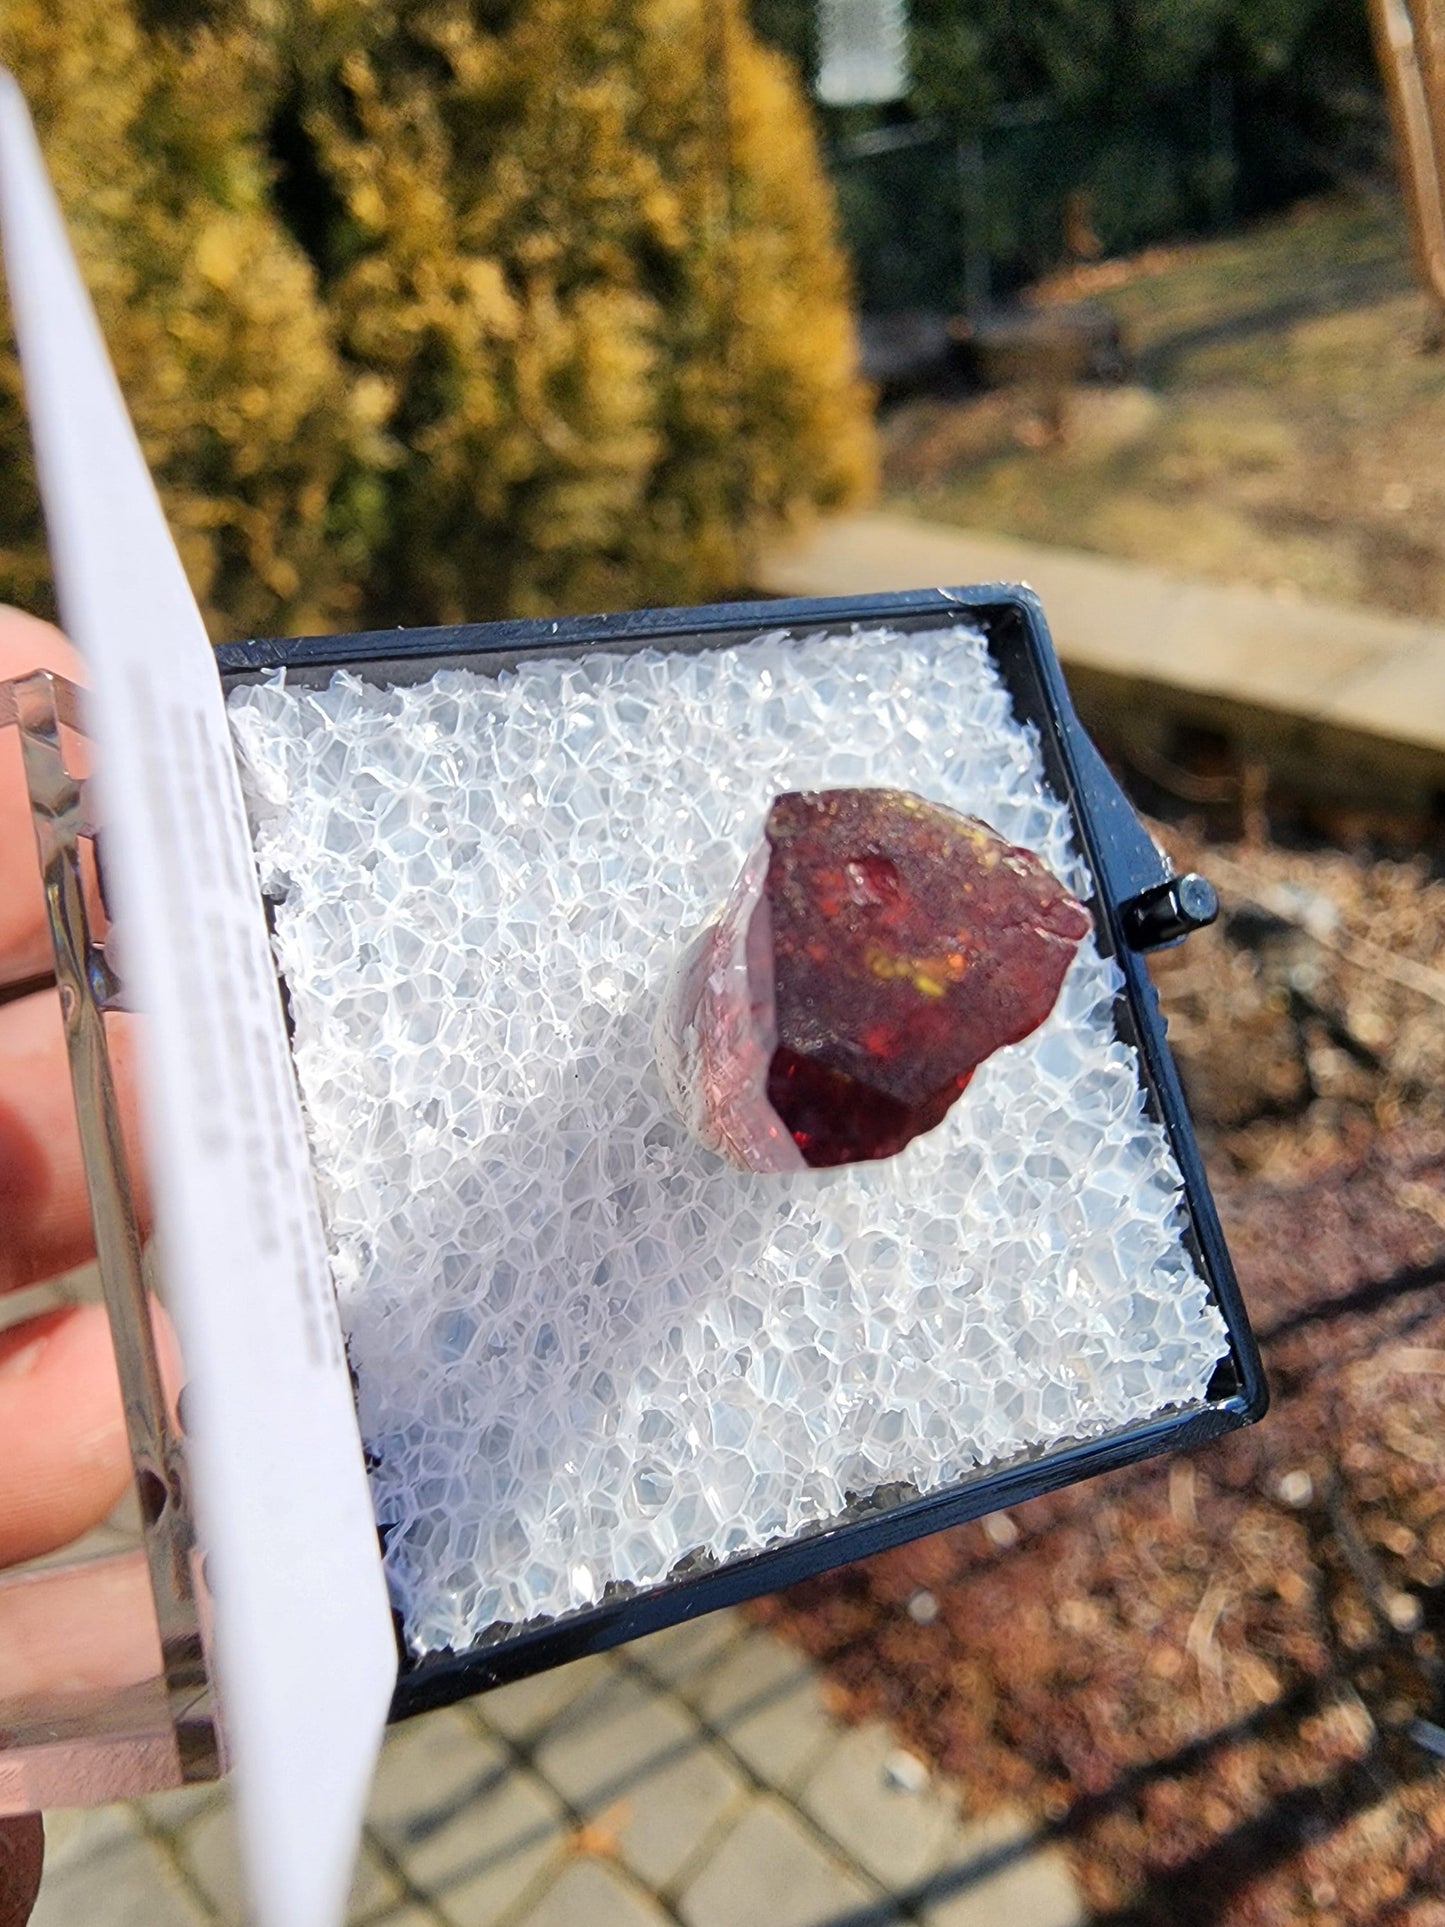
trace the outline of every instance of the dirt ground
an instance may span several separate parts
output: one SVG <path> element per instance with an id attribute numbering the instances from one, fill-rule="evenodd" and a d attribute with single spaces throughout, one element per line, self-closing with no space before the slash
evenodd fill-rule
<path id="1" fill-rule="evenodd" d="M 1445 616 L 1445 352 L 1423 353 L 1426 305 L 1413 288 L 1398 207 L 1384 191 L 1308 205 L 1238 235 L 1080 267 L 1035 288 L 1029 298 L 1039 305 L 1086 298 L 1106 305 L 1119 322 L 1132 365 L 1125 383 L 915 398 L 885 410 L 881 424 L 886 498 L 931 519 L 1147 561 L 1177 573 L 1255 584 L 1281 595 L 1353 602 L 1406 615 Z"/>
<path id="2" fill-rule="evenodd" d="M 1205 846 L 1188 826 L 1160 830 L 1179 863 L 1202 867 L 1221 888 L 1221 924 L 1158 959 L 1157 980 L 1228 1236 L 1272 1382 L 1273 1408 L 1261 1425 L 1195 1453 L 1116 1474 L 811 1582 L 757 1610 L 826 1664 L 846 1705 L 891 1719 L 917 1749 L 957 1778 L 978 1810 L 1017 1798 L 1066 1843 L 1096 1921 L 1167 1927 L 1275 1927 L 1308 1920 L 1371 1927 L 1445 1925 L 1445 1118 L 1445 884 L 1424 862 L 1248 841 Z"/>

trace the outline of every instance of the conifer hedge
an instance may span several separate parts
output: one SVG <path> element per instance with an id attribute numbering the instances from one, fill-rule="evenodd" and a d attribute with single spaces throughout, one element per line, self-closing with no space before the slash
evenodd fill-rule
<path id="1" fill-rule="evenodd" d="M 746 584 L 756 543 L 812 511 L 854 500 L 870 483 L 872 452 L 866 399 L 855 375 L 845 272 L 807 114 L 784 63 L 752 38 L 737 0 L 216 0 L 4 0 L 0 54 L 25 89 L 141 437 L 214 634 L 236 635 L 696 600 Z M 0 345 L 0 596 L 43 607 L 46 571 L 9 336 Z"/>

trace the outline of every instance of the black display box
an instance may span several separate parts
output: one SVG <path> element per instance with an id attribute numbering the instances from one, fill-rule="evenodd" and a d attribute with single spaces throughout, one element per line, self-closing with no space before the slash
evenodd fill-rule
<path id="1" fill-rule="evenodd" d="M 799 636 L 883 627 L 905 631 L 959 624 L 982 634 L 1018 717 L 1038 730 L 1047 782 L 1068 809 L 1098 892 L 1091 903 L 1099 946 L 1115 958 L 1124 979 L 1115 1010 L 1118 1036 L 1135 1047 L 1148 1112 L 1165 1130 L 1184 1182 L 1185 1243 L 1226 1324 L 1229 1347 L 1200 1403 L 1105 1436 L 1065 1443 L 990 1467 L 964 1482 L 919 1498 L 881 1492 L 837 1525 L 598 1604 L 544 1624 L 518 1627 L 466 1650 L 414 1657 L 403 1646 L 392 1717 L 407 1716 L 782 1587 L 842 1564 L 1156 1454 L 1192 1446 L 1259 1419 L 1268 1396 L 1260 1360 L 1210 1194 L 1143 953 L 1183 937 L 1213 916 L 1212 894 L 1199 878 L 1176 879 L 1076 718 L 1038 598 L 1025 587 L 989 585 L 823 600 L 783 600 L 551 620 L 534 620 L 226 644 L 215 652 L 226 689 L 283 668 L 292 684 L 323 686 L 339 668 L 386 686 L 420 682 L 446 666 L 493 676 L 529 657 L 570 657 L 588 652 L 726 648 L 781 630 Z"/>

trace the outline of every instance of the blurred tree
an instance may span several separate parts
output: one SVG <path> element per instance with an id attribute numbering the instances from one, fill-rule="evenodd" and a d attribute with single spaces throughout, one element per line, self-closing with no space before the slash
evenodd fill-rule
<path id="1" fill-rule="evenodd" d="M 1273 79 L 1294 71 L 1304 84 L 1321 89 L 1368 72 L 1368 30 L 1358 0 L 1039 0 L 1025 8 L 1003 0 L 909 0 L 912 88 L 908 102 L 915 112 L 977 117 L 1000 105 L 1044 97 L 1061 106 L 1095 106 L 1183 86 L 1224 65 L 1238 81 Z M 812 73 L 816 60 L 816 0 L 751 0 L 752 17 L 762 37 L 792 58 L 803 73 Z"/>
<path id="2" fill-rule="evenodd" d="M 843 502 L 867 483 L 870 453 L 852 357 L 844 275 L 809 128 L 781 62 L 751 40 L 731 0 L 546 0 L 492 11 L 502 24 L 485 32 L 464 4 L 343 10 L 316 0 L 316 39 L 296 52 L 314 167 L 344 209 L 321 265 L 347 356 L 387 383 L 384 426 L 397 452 L 384 480 L 379 580 L 395 613 L 425 609 L 452 618 L 478 605 L 524 611 L 694 597 L 746 580 L 753 541 L 807 505 Z"/>
<path id="3" fill-rule="evenodd" d="M 856 378 L 845 275 L 809 122 L 783 62 L 754 41 L 733 0 L 324 0 L 215 0 L 199 9 L 157 0 L 11 0 L 0 20 L 0 53 L 27 91 L 127 395 L 195 581 L 215 625 L 228 632 L 486 616 L 701 597 L 745 584 L 755 543 L 814 509 L 852 499 L 870 483 L 872 451 L 865 396 Z M 0 450 L 16 481 L 0 504 L 0 591 L 33 602 L 43 577 L 11 356 L 0 357 Z"/>
<path id="4" fill-rule="evenodd" d="M 350 609 L 363 555 L 332 523 L 337 488 L 365 446 L 352 389 L 334 349 L 308 262 L 269 210 L 263 114 L 275 71 L 263 43 L 242 29 L 205 28 L 178 42 L 143 32 L 130 8 L 100 0 L 8 0 L 0 20 L 0 54 L 27 94 L 119 374 L 199 598 L 234 630 L 283 621 L 307 627 Z M 0 595 L 43 607 L 47 576 L 13 352 L 8 345 L 0 363 L 0 449 L 7 483 L 0 505 Z"/>
<path id="5" fill-rule="evenodd" d="M 1370 104 L 1378 95 L 1364 0 L 1043 0 L 1024 8 L 1003 0 L 909 0 L 911 90 L 901 108 L 817 110 L 831 142 L 845 229 L 865 307 L 934 305 L 966 294 L 965 253 L 984 250 L 1004 283 L 1022 280 L 1064 259 L 1067 209 L 1084 193 L 1102 246 L 1117 251 L 1272 207 L 1337 179 L 1366 154 L 1377 159 Z M 817 70 L 815 0 L 750 0 L 757 30 L 808 74 Z M 932 134 L 932 146 L 884 148 L 877 135 Z"/>

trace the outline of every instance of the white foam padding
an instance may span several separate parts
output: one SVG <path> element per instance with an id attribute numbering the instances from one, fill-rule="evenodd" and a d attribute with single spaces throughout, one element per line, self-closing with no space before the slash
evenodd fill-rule
<path id="1" fill-rule="evenodd" d="M 495 679 L 450 669 L 417 686 L 384 689 L 340 673 L 324 692 L 269 683 L 237 688 L 229 703 L 295 1026 L 294 1051 L 351 1358 L 391 1584 L 414 1651 L 462 1647 L 509 1625 L 590 1605 L 612 1581 L 646 1588 L 695 1553 L 722 1559 L 813 1529 L 895 1482 L 929 1493 L 1020 1453 L 1106 1432 L 1201 1399 L 1226 1335 L 1180 1237 L 1180 1177 L 1162 1131 L 1145 1116 L 1133 1051 L 1115 1034 L 1116 967 L 1085 941 L 1050 1019 L 1028 1040 L 989 1059 L 943 1124 L 892 1161 L 793 1176 L 742 1175 L 691 1141 L 666 1106 L 652 1059 L 655 1004 L 677 950 L 720 906 L 775 794 L 808 786 L 899 785 L 977 816 L 1039 853 L 1082 898 L 1092 894 L 1063 805 L 1046 790 L 1035 732 L 1017 722 L 982 641 L 953 627 L 936 633 L 764 639 L 728 648 L 532 661 Z"/>

